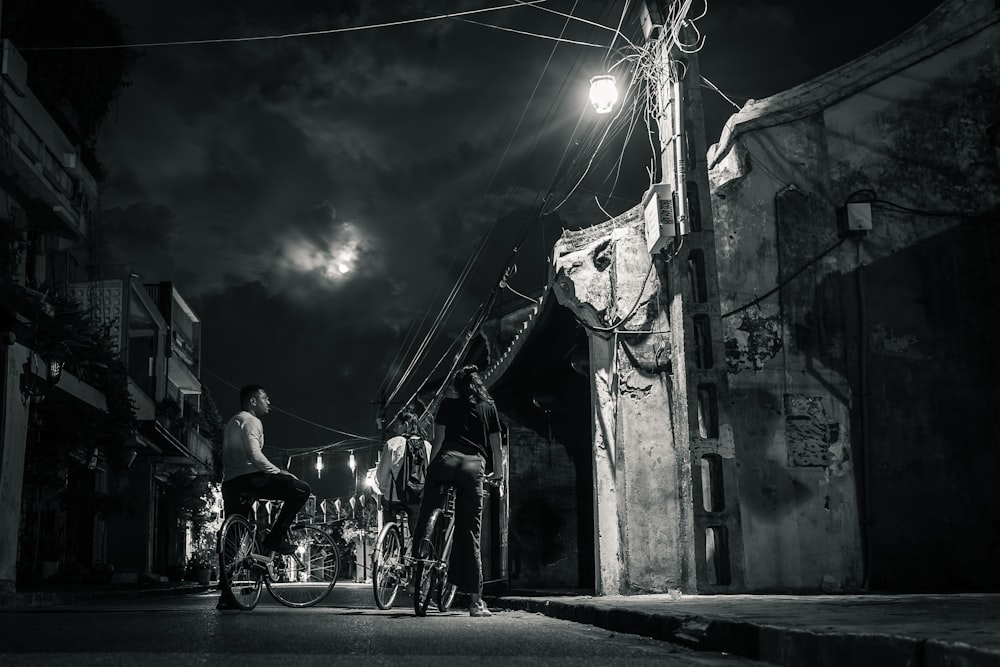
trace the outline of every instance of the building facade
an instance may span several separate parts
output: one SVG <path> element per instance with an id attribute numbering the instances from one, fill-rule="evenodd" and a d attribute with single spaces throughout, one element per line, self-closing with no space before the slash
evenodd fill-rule
<path id="1" fill-rule="evenodd" d="M 991 0 L 950 0 L 905 34 L 841 68 L 770 98 L 749 103 L 729 120 L 719 143 L 709 152 L 723 314 L 743 508 L 747 585 L 754 590 L 842 590 L 863 587 L 880 590 L 984 590 L 1000 585 L 992 564 L 1000 554 L 1000 544 L 993 530 L 1000 513 L 992 498 L 989 474 L 1000 462 L 997 444 L 996 334 L 998 277 L 991 266 L 1000 247 L 1000 47 L 1000 11 Z"/>
<path id="2" fill-rule="evenodd" d="M 98 187 L 93 171 L 86 165 L 71 128 L 51 115 L 27 83 L 27 65 L 12 42 L 3 40 L 0 92 L 0 332 L 0 367 L 4 370 L 0 396 L 0 592 L 14 589 L 17 581 L 34 581 L 56 575 L 81 580 L 162 575 L 189 553 L 189 515 L 176 504 L 178 478 L 209 477 L 213 464 L 211 446 L 197 418 L 200 407 L 200 321 L 169 283 L 146 287 L 125 267 L 102 267 L 95 259 Z M 159 426 L 176 411 L 178 418 L 171 426 Z"/>

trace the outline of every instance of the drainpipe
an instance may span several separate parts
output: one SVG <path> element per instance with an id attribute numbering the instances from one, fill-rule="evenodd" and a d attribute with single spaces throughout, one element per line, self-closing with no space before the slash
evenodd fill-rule
<path id="1" fill-rule="evenodd" d="M 862 491 L 863 495 L 861 528 L 863 547 L 863 588 L 870 591 L 872 553 L 871 542 L 871 486 L 870 482 L 871 460 L 867 413 L 868 404 L 867 373 L 867 309 L 865 295 L 864 266 L 862 248 L 863 237 L 859 236 L 857 240 L 857 255 L 856 284 L 858 299 L 858 313 L 859 359 L 858 363 L 859 379 L 859 422 L 863 459 Z"/>

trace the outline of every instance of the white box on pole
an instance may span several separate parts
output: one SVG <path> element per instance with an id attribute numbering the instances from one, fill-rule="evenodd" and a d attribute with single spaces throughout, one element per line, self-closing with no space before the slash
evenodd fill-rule
<path id="1" fill-rule="evenodd" d="M 676 235 L 673 200 L 671 187 L 665 183 L 655 184 L 645 193 L 642 204 L 645 233 L 648 252 L 652 254 L 660 252 L 666 245 L 668 240 Z"/>

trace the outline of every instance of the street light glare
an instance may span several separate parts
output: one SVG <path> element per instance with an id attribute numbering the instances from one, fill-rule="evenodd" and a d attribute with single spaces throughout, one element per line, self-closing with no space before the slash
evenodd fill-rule
<path id="1" fill-rule="evenodd" d="M 341 274 L 345 274 L 349 272 L 349 268 L 347 265 L 343 264 L 339 264 L 338 269 Z"/>
<path id="2" fill-rule="evenodd" d="M 618 98 L 618 94 L 615 82 L 615 77 L 611 75 L 600 75 L 591 77 L 590 100 L 598 114 L 605 114 L 611 112 Z"/>

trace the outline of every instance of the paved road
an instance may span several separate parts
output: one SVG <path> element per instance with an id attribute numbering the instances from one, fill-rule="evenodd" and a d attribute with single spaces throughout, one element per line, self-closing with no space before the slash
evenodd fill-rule
<path id="1" fill-rule="evenodd" d="M 252 612 L 216 612 L 214 594 L 167 597 L 1 612 L 0 617 L 0 665 L 100 665 L 185 666 L 190 664 L 287 665 L 440 665 L 471 658 L 478 664 L 569 665 L 626 665 L 645 664 L 723 667 L 764 664 L 729 656 L 693 652 L 670 644 L 519 611 L 496 613 L 492 618 L 470 618 L 466 612 L 430 613 L 424 618 L 414 617 L 408 596 L 400 596 L 398 608 L 379 612 L 371 602 L 370 587 L 340 582 L 328 601 L 312 609 L 289 609 L 277 605 L 264 594 L 260 606 Z"/>

